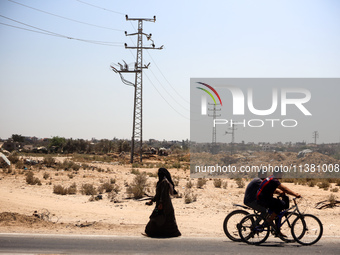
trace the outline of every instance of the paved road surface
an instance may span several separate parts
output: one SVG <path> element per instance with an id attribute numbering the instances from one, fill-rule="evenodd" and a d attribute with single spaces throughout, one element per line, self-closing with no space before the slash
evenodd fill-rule
<path id="1" fill-rule="evenodd" d="M 0 254 L 100 254 L 198 254 L 267 254 L 274 255 L 283 254 L 288 255 L 317 254 L 330 255 L 335 254 L 340 255 L 340 239 L 323 237 L 317 244 L 310 246 L 303 246 L 295 244 L 286 244 L 276 239 L 270 239 L 264 244 L 260 246 L 253 246 L 241 243 L 232 242 L 225 238 L 192 238 L 184 237 L 168 239 L 153 239 L 145 237 L 92 236 L 86 235 L 46 235 L 24 234 L 0 234 Z"/>

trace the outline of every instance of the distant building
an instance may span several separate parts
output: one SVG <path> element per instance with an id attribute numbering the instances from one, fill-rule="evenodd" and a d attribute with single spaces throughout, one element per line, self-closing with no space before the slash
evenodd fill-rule
<path id="1" fill-rule="evenodd" d="M 11 152 L 17 150 L 18 150 L 22 147 L 21 146 L 19 142 L 15 142 L 11 139 L 9 139 L 3 143 L 2 147 L 3 149 L 8 151 Z"/>

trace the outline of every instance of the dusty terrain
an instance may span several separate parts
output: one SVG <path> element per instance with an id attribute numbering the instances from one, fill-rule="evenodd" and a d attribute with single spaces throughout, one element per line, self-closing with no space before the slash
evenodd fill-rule
<path id="1" fill-rule="evenodd" d="M 27 185 L 25 173 L 29 170 L 12 169 L 12 173 L 4 173 L 0 168 L 0 233 L 53 233 L 76 234 L 95 234 L 129 236 L 138 236 L 143 232 L 153 207 L 145 205 L 145 200 L 128 199 L 126 188 L 127 184 L 131 183 L 136 175 L 134 171 L 146 172 L 148 186 L 147 193 L 153 196 L 155 189 L 157 168 L 133 168 L 130 164 L 122 165 L 118 164 L 93 162 L 89 164 L 95 168 L 85 170 L 81 168 L 77 171 L 68 171 L 45 167 L 33 170 L 34 176 L 40 179 L 42 185 Z M 235 180 L 223 179 L 222 187 L 217 189 L 214 185 L 214 179 L 207 178 L 206 184 L 201 188 L 197 188 L 197 179 L 190 179 L 189 169 L 181 168 L 169 168 L 173 177 L 179 180 L 176 188 L 182 197 L 172 199 L 174 205 L 177 222 L 183 236 L 225 237 L 222 224 L 227 214 L 234 209 L 233 203 L 242 204 L 245 188 L 250 180 L 245 180 L 245 187 L 239 188 Z M 316 203 L 328 199 L 332 193 L 339 199 L 340 192 L 334 192 L 335 184 L 330 184 L 333 191 L 321 189 L 317 186 L 311 187 L 307 185 L 296 185 L 292 183 L 284 183 L 290 188 L 302 194 L 304 199 L 301 203 L 301 208 L 307 212 L 317 215 L 324 225 L 324 236 L 340 236 L 340 207 L 329 208 L 320 210 L 315 208 Z M 92 184 L 96 187 L 114 178 L 120 190 L 114 200 L 110 201 L 107 194 L 103 193 L 103 199 L 96 201 L 90 201 L 91 196 L 87 196 L 80 193 L 80 188 L 84 183 Z M 59 195 L 53 193 L 53 187 L 58 184 L 67 187 L 75 182 L 77 186 L 78 192 L 72 195 Z M 186 204 L 184 194 L 190 191 L 196 197 L 196 201 Z M 38 216 L 48 216 L 43 219 L 39 219 L 33 215 L 35 211 Z M 193 187 L 188 188 L 187 183 L 191 180 Z M 49 178 L 43 179 L 45 173 L 49 174 Z M 58 158 L 59 162 L 66 158 Z M 228 185 L 223 185 L 226 181 Z"/>

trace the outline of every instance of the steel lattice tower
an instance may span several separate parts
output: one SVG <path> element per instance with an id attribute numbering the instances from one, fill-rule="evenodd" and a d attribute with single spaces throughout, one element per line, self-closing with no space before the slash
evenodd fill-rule
<path id="1" fill-rule="evenodd" d="M 130 162 L 133 163 L 134 154 L 135 146 L 135 142 L 139 142 L 140 162 L 142 162 L 142 150 L 143 136 L 142 138 L 143 130 L 143 96 L 143 69 L 148 68 L 149 64 L 143 66 L 143 49 L 161 49 L 164 47 L 155 48 L 154 42 L 151 47 L 143 47 L 143 35 L 146 36 L 147 40 L 151 40 L 153 42 L 151 38 L 152 35 L 143 33 L 143 21 L 156 22 L 156 15 L 152 19 L 146 18 L 130 18 L 126 14 L 126 21 L 138 21 L 138 29 L 136 33 L 129 34 L 125 31 L 125 36 L 130 36 L 137 35 L 137 46 L 130 47 L 125 44 L 126 49 L 137 49 L 136 60 L 134 68 L 131 72 L 126 64 L 124 66 L 120 64 L 121 70 L 117 70 L 115 67 L 111 66 L 114 71 L 119 73 L 124 84 L 131 85 L 135 87 L 134 94 L 134 105 L 133 126 L 133 130 L 131 142 L 131 158 Z M 121 73 L 135 73 L 135 82 L 134 84 L 124 79 Z"/>
<path id="2" fill-rule="evenodd" d="M 213 115 L 208 115 L 209 117 L 213 117 L 213 121 L 215 121 L 216 117 L 220 117 L 221 116 L 220 114 L 218 115 L 217 116 L 216 111 L 221 111 L 221 109 L 216 109 L 216 104 L 210 104 L 208 105 L 213 105 L 213 109 L 208 109 L 209 111 L 213 111 Z M 212 137 L 212 145 L 214 145 L 215 147 L 216 143 L 216 127 L 214 124 L 213 128 Z"/>

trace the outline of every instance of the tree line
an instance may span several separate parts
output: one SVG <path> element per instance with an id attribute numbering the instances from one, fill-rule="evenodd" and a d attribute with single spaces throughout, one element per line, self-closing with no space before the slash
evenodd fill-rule
<path id="1" fill-rule="evenodd" d="M 51 138 L 43 139 L 34 139 L 16 134 L 12 134 L 11 140 L 14 142 L 20 143 L 21 147 L 25 145 L 32 145 L 36 148 L 42 147 L 46 148 L 46 152 L 53 153 L 66 153 L 64 154 L 73 153 L 89 154 L 96 153 L 101 153 L 103 154 L 112 153 L 131 152 L 131 141 L 126 139 L 122 139 L 114 138 L 112 140 L 106 139 L 97 140 L 97 139 L 88 140 L 82 139 L 65 138 L 63 137 L 55 136 Z M 189 147 L 189 140 L 177 141 L 159 141 L 152 139 L 143 143 L 143 152 L 147 152 L 150 148 L 154 148 L 158 149 L 163 147 L 168 149 L 182 151 L 188 151 Z"/>

